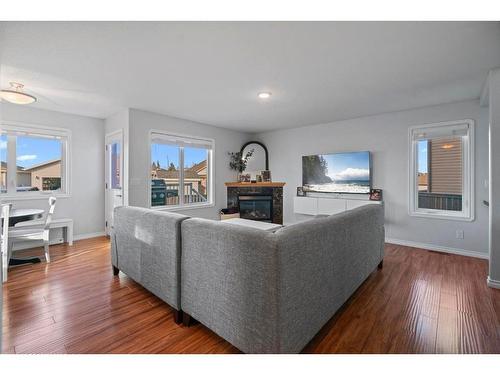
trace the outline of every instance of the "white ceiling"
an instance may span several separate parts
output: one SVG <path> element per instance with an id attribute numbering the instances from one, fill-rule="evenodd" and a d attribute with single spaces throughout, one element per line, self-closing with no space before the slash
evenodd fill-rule
<path id="1" fill-rule="evenodd" d="M 488 70 L 500 65 L 500 23 L 496 22 L 233 22 L 19 22 L 9 23 L 3 22 L 2 63 L 0 82 L 3 89 L 12 80 L 24 83 L 28 91 L 39 97 L 35 107 L 104 118 L 126 107 L 148 110 L 228 128 L 253 132 L 306 125 L 468 99 L 477 98 Z M 272 91 L 272 98 L 265 102 L 256 97 L 259 91 Z"/>

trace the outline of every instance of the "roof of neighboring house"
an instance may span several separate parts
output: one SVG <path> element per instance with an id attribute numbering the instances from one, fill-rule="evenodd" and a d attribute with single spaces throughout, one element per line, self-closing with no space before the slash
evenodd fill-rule
<path id="1" fill-rule="evenodd" d="M 175 170 L 176 171 L 170 171 L 162 168 L 158 168 L 157 170 L 156 168 L 156 176 L 157 178 L 166 179 L 179 179 L 179 171 Z M 184 172 L 184 177 L 187 178 L 197 179 L 202 177 L 199 174 L 194 171 L 190 169 L 186 169 Z"/>
<path id="2" fill-rule="evenodd" d="M 206 168 L 207 163 L 205 159 L 204 161 L 195 164 L 191 167 L 184 170 L 184 177 L 192 179 L 199 179 L 205 177 L 205 174 L 200 175 L 199 172 Z M 156 168 L 153 165 L 152 169 L 156 172 L 156 178 L 165 179 L 179 179 L 179 170 L 169 170 L 162 168 Z"/>
<path id="3" fill-rule="evenodd" d="M 54 159 L 42 163 L 36 164 L 28 168 L 23 169 L 26 171 L 31 171 L 37 169 L 53 164 L 61 162 L 61 159 Z"/>
<path id="4" fill-rule="evenodd" d="M 7 163 L 3 161 L 1 161 L 1 168 L 2 170 L 6 170 L 7 168 Z M 24 167 L 20 166 L 17 166 L 17 170 L 20 171 L 25 171 Z"/>
<path id="5" fill-rule="evenodd" d="M 202 170 L 206 168 L 207 166 L 207 162 L 208 161 L 204 160 L 200 162 L 196 164 L 195 164 L 191 167 L 189 169 L 197 172 L 198 173 Z"/>

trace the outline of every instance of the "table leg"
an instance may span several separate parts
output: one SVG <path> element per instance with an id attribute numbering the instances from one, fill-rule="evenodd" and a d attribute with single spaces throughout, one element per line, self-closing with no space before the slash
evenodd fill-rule
<path id="1" fill-rule="evenodd" d="M 70 247 L 71 246 L 73 245 L 73 222 L 71 222 L 67 227 L 66 229 L 67 241 Z"/>

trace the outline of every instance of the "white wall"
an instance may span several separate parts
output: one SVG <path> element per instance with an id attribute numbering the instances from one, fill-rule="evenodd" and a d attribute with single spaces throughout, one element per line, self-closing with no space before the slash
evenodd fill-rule
<path id="1" fill-rule="evenodd" d="M 150 201 L 148 184 L 150 184 L 150 157 L 149 136 L 150 130 L 161 130 L 178 134 L 210 138 L 215 140 L 214 162 L 215 168 L 215 207 L 178 211 L 190 216 L 216 219 L 221 208 L 226 208 L 226 189 L 224 182 L 235 181 L 236 173 L 230 170 L 228 152 L 239 151 L 242 145 L 252 137 L 248 134 L 216 127 L 145 111 L 130 109 L 130 138 L 129 149 L 130 155 L 129 204 L 134 206 L 149 207 Z"/>
<path id="2" fill-rule="evenodd" d="M 69 129 L 72 133 L 71 158 L 71 197 L 61 198 L 57 201 L 55 217 L 71 217 L 74 221 L 74 236 L 85 236 L 104 232 L 104 225 L 104 120 L 38 109 L 32 107 L 9 104 L 5 102 L 1 104 L 3 111 L 3 120 L 20 122 Z M 46 209 L 48 204 L 46 199 L 13 200 L 14 208 L 41 208 Z"/>
<path id="3" fill-rule="evenodd" d="M 489 276 L 489 284 L 500 289 L 500 68 L 490 72 L 489 81 L 489 90 L 490 138 L 490 193 L 489 197 L 490 205 L 490 253 Z"/>
<path id="4" fill-rule="evenodd" d="M 269 148 L 270 168 L 273 180 L 286 182 L 284 193 L 284 222 L 289 223 L 310 218 L 293 214 L 293 197 L 296 193 L 296 187 L 302 185 L 301 156 L 311 154 L 366 150 L 372 151 L 373 160 L 373 187 L 384 189 L 384 196 L 386 211 L 386 236 L 391 239 L 432 245 L 435 249 L 441 247 L 486 257 L 488 250 L 488 209 L 481 202 L 489 197 L 484 182 L 488 177 L 488 111 L 480 107 L 478 101 L 468 101 L 348 120 L 313 126 L 262 133 L 257 136 Z M 476 196 L 475 221 L 469 222 L 412 217 L 408 216 L 408 127 L 415 125 L 468 118 L 476 121 Z M 455 239 L 458 228 L 464 230 L 464 240 Z"/>

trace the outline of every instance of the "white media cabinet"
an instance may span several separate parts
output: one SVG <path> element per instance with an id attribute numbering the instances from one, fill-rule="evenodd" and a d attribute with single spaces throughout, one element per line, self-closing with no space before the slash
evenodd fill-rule
<path id="1" fill-rule="evenodd" d="M 294 212 L 298 214 L 311 215 L 329 215 L 339 213 L 365 205 L 370 204 L 382 204 L 382 201 L 371 201 L 367 199 L 353 199 L 342 197 L 333 196 L 331 197 L 307 196 L 303 197 L 301 196 L 294 196 Z"/>

